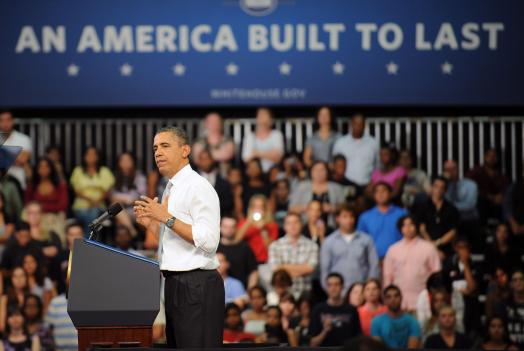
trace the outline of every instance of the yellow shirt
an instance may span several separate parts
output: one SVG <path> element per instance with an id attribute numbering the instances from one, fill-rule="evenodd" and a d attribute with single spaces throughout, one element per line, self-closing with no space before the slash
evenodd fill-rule
<path id="1" fill-rule="evenodd" d="M 94 201 L 99 201 L 104 197 L 105 193 L 112 188 L 115 182 L 114 176 L 107 167 L 102 166 L 94 176 L 90 176 L 84 172 L 81 166 L 77 166 L 73 171 L 70 181 L 71 185 L 76 193 L 81 193 Z M 87 209 L 92 207 L 87 200 L 77 196 L 73 204 L 73 209 Z"/>

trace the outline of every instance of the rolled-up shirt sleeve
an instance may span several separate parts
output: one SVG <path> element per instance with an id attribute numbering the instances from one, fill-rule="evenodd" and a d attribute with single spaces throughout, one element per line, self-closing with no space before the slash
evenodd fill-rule
<path id="1" fill-rule="evenodd" d="M 218 196 L 216 192 L 209 183 L 209 186 L 200 184 L 200 186 L 195 188 L 195 193 L 192 200 L 191 215 L 193 219 L 192 232 L 193 240 L 196 247 L 208 253 L 212 253 L 216 252 L 220 238 L 220 209 Z"/>

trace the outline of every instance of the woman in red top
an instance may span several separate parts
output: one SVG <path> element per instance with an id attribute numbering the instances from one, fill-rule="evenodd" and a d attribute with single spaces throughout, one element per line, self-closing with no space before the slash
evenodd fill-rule
<path id="1" fill-rule="evenodd" d="M 278 239 L 278 225 L 273 219 L 268 200 L 264 195 L 257 194 L 251 197 L 247 213 L 247 217 L 240 220 L 238 226 L 238 230 L 236 236 L 236 241 L 246 240 L 250 246 L 258 263 L 263 263 L 267 262 L 268 256 L 268 248 L 271 243 L 272 242 Z"/>
<path id="2" fill-rule="evenodd" d="M 381 286 L 378 280 L 372 278 L 367 281 L 364 286 L 364 291 L 363 291 L 365 303 L 361 306 L 358 309 L 361 327 L 363 334 L 370 337 L 371 322 L 374 317 L 383 313 L 388 309 L 381 302 Z"/>

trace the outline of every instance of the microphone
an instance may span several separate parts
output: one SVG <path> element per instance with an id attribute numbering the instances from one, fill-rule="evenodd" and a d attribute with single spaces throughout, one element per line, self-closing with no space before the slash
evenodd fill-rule
<path id="1" fill-rule="evenodd" d="M 105 220 L 112 218 L 122 211 L 123 208 L 121 204 L 117 203 L 114 203 L 101 215 L 90 223 L 89 227 L 91 230 L 91 234 L 90 239 L 94 231 L 97 231 L 98 229 Z"/>

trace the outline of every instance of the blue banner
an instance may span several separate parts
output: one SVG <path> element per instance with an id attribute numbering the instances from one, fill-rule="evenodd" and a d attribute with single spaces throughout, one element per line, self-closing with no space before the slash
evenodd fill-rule
<path id="1" fill-rule="evenodd" d="M 471 105 L 524 106 L 524 2 L 520 0 L 461 0 L 416 1 L 410 0 L 145 0 L 38 1 L 19 0 L 0 2 L 0 105 L 12 107 L 154 106 L 289 105 L 342 105 L 467 106 Z"/>

